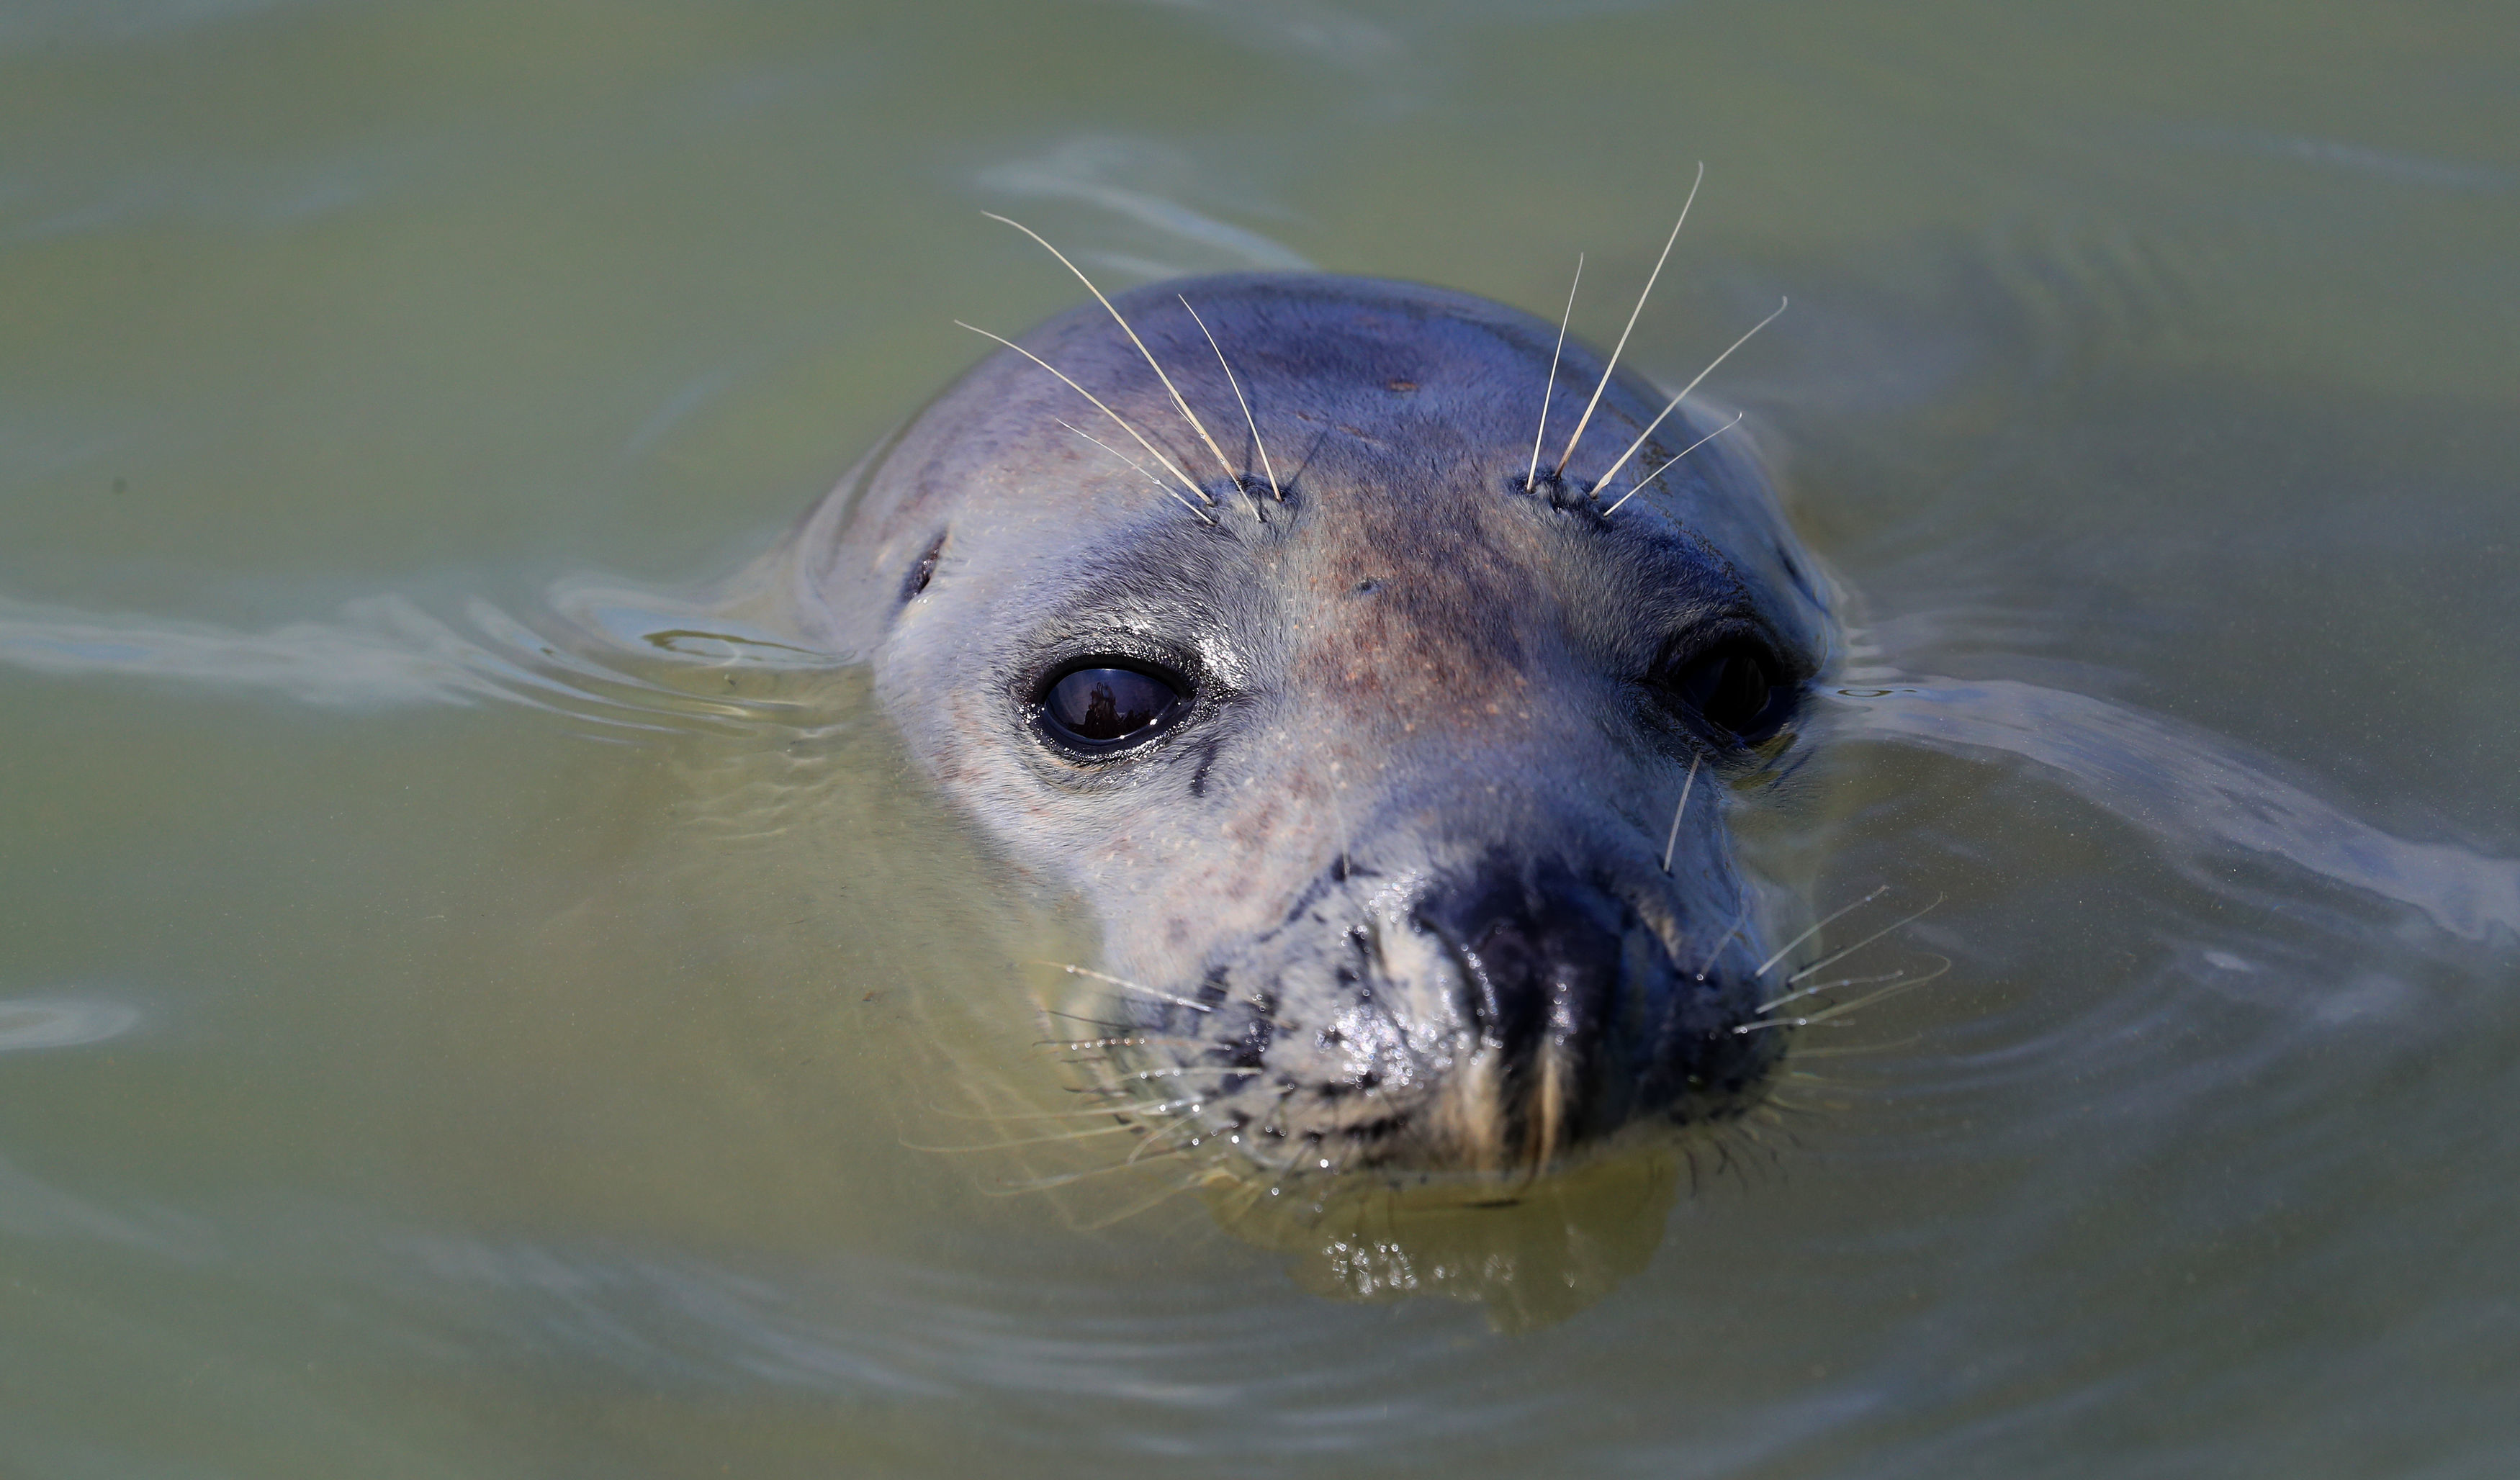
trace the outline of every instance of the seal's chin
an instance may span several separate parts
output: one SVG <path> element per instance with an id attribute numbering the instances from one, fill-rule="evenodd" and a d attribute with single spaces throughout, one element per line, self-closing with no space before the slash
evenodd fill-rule
<path id="1" fill-rule="evenodd" d="M 1652 888 L 1583 875 L 1563 866 L 1489 864 L 1396 903 L 1388 898 L 1340 926 L 1314 915 L 1312 930 L 1282 930 L 1221 950 L 1197 988 L 1129 1007 L 1140 1027 L 1110 1063 L 1142 1120 L 1177 1144 L 1214 1148 L 1271 1175 L 1369 1171 L 1394 1176 L 1515 1183 L 1684 1126 L 1735 1119 L 1760 1101 L 1781 1046 L 1759 1022 L 1756 974 L 1727 959 L 1727 925 L 1682 929 Z"/>

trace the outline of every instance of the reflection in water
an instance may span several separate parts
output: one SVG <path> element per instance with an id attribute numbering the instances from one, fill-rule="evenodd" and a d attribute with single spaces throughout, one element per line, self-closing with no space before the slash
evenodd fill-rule
<path id="1" fill-rule="evenodd" d="M 1040 157 L 998 164 L 981 173 L 980 184 L 991 193 L 1016 200 L 1066 200 L 1089 205 L 1153 233 L 1168 250 L 1206 247 L 1235 265 L 1262 271 L 1305 271 L 1315 266 L 1276 241 L 1191 207 L 1184 200 L 1215 195 L 1246 213 L 1254 204 L 1250 191 L 1220 191 L 1214 181 L 1200 181 L 1196 166 L 1184 152 L 1136 140 L 1089 136 L 1066 141 Z M 1192 254 L 1184 263 L 1160 262 L 1105 251 L 1096 258 L 1121 270 L 1155 277 L 1186 276 L 1201 258 Z"/>
<path id="2" fill-rule="evenodd" d="M 0 1237 L 97 1242 L 155 1258 L 187 1265 L 203 1263 L 214 1256 L 219 1241 L 205 1219 L 152 1206 L 117 1207 L 70 1192 L 22 1169 L 0 1156 Z"/>
<path id="3" fill-rule="evenodd" d="M 333 621 L 296 621 L 259 632 L 117 613 L 86 613 L 0 598 L 0 663 L 48 674 L 172 681 L 233 691 L 267 691 L 302 703 L 348 708 L 506 700 L 632 725 L 677 716 L 698 719 L 714 713 L 707 699 L 665 682 L 682 668 L 642 669 L 635 650 L 606 654 L 584 650 L 608 638 L 700 662 L 731 665 L 830 666 L 830 657 L 747 629 L 721 611 L 683 611 L 658 598 L 641 598 L 635 610 L 605 605 L 615 593 L 570 586 L 559 595 L 579 608 L 556 633 L 545 634 L 481 600 L 472 601 L 451 620 L 402 597 L 379 597 L 348 603 Z"/>
<path id="4" fill-rule="evenodd" d="M 61 1048 L 91 1044 L 119 1036 L 137 1025 L 142 1014 L 134 1008 L 110 1002 L 66 998 L 0 999 L 0 1052 Z"/>
<path id="5" fill-rule="evenodd" d="M 293 622 L 262 633 L 245 633 L 203 624 L 111 613 L 87 613 L 0 598 L 0 661 L 41 673 L 83 676 L 120 676 L 198 683 L 229 690 L 268 690 L 304 703 L 347 706 L 466 701 L 501 693 L 482 666 L 490 652 L 409 602 L 387 597 L 352 604 L 336 622 Z"/>
<path id="6" fill-rule="evenodd" d="M 1007 985 L 900 967 L 865 1000 L 898 999 L 887 1054 L 929 1070 L 890 1081 L 919 1091 L 888 1105 L 903 1147 L 962 1163 L 980 1191 L 1044 1201 L 1079 1235 L 1150 1218 L 1180 1233 L 1185 1210 L 1288 1260 L 1296 1282 L 1319 1293 L 1372 1302 L 1431 1293 L 1481 1303 L 1500 1329 L 1547 1325 L 1596 1303 L 1652 1259 L 1679 1188 L 1769 1161 L 1796 1103 L 1788 1092 L 1742 1122 L 1618 1152 L 1500 1198 L 1354 1179 L 1265 1179 L 1189 1157 L 1140 1125 L 1077 1100 L 1060 1059 L 1074 1034 L 1049 963 L 1091 958 L 1092 944 L 978 856 L 946 862 L 937 818 L 906 827 L 879 821 L 900 799 L 891 759 L 848 668 L 753 619 L 761 593 L 742 583 L 703 599 L 672 598 L 581 580 L 529 619 L 472 601 L 451 621 L 393 598 L 352 604 L 336 623 L 299 622 L 258 633 L 11 605 L 0 608 L 0 659 L 48 673 L 127 676 L 273 691 L 325 707 L 512 702 L 670 740 L 685 839 L 717 838 L 709 851 L 658 855 L 644 888 L 709 904 L 718 925 L 768 958 L 830 939 L 860 955 L 859 980 L 883 980 L 886 953 L 910 962 L 928 949 L 922 931 L 959 930 L 1033 984 L 1029 1009 L 1008 1012 Z M 2134 824 L 2164 859 L 2209 895 L 2234 888 L 2217 864 L 2237 856 L 2302 872 L 2418 911 L 2438 928 L 2478 940 L 2520 927 L 2520 868 L 2450 845 L 2409 843 L 2352 820 L 2228 741 L 2085 695 L 2017 683 L 1909 680 L 1868 671 L 1830 692 L 1841 736 L 2028 759 L 2084 799 Z M 127 1032 L 139 1014 L 114 1004 L 65 999 L 0 1003 L 0 1049 L 65 1047 Z M 1797 994 L 1793 1013 L 1832 1028 L 1865 992 L 1929 977 L 1911 950 L 1904 964 L 1867 959 Z M 939 927 L 935 903 L 904 913 L 901 893 L 864 887 L 916 856 L 915 876 L 963 899 L 967 924 Z M 2316 1023 L 2400 1009 L 2405 986 L 2380 980 L 2322 1002 Z M 1865 948 L 1915 918 L 1904 909 L 1888 919 L 1852 915 L 1811 952 Z M 2218 947 L 2199 959 L 2243 1001 L 2256 965 Z M 556 941 L 600 924 L 622 901 L 562 914 Z M 802 895 L 819 899 L 809 929 L 762 914 Z M 851 838 L 856 882 L 840 885 L 830 842 Z M 1793 1056 L 1814 1063 L 1842 1051 L 1808 1033 Z"/>
<path id="7" fill-rule="evenodd" d="M 1958 751 L 1993 750 L 2019 756 L 2050 769 L 2076 794 L 2126 819 L 2194 877 L 2210 882 L 2209 864 L 2238 856 L 2268 858 L 2420 911 L 2438 927 L 2470 940 L 2520 936 L 2520 862 L 2482 856 L 2453 844 L 2408 842 L 2361 823 L 2278 778 L 2275 764 L 2209 735 L 2089 696 L 2015 682 L 1889 679 L 1880 687 L 1843 687 L 1828 695 L 1855 713 L 1849 731 Z"/>
<path id="8" fill-rule="evenodd" d="M 1294 1256 L 1289 1271 L 1300 1285 L 1317 1293 L 1365 1302 L 1434 1294 L 1480 1304 L 1498 1330 L 1524 1330 L 1559 1322 L 1600 1301 L 1627 1278 L 1641 1272 L 1659 1248 L 1674 1197 L 1700 1175 L 1700 1156 L 1710 1176 L 1735 1153 L 1717 1138 L 1742 1144 L 1738 1132 L 1693 1135 L 1687 1144 L 1631 1149 L 1530 1184 L 1507 1195 L 1486 1188 L 1474 1199 L 1459 1190 L 1357 1186 L 1318 1191 L 1300 1207 L 1261 1187 L 1226 1185 L 1212 1189 L 1208 1200 L 1220 1221 L 1242 1237 Z"/>

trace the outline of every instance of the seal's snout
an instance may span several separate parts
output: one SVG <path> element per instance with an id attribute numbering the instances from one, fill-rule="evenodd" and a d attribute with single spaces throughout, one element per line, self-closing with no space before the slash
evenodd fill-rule
<path id="1" fill-rule="evenodd" d="M 1436 1161 L 1480 1168 L 1502 1163 L 1538 1167 L 1648 1117 L 1701 1118 L 1740 1100 L 1764 1076 L 1769 1046 L 1738 1030 L 1755 1012 L 1756 994 L 1730 971 L 1692 969 L 1676 960 L 1666 934 L 1649 923 L 1633 893 L 1552 863 L 1519 869 L 1502 860 L 1419 901 L 1413 922 L 1443 942 L 1460 974 L 1458 1019 L 1477 1049 L 1442 1088 L 1424 1147 Z"/>
<path id="2" fill-rule="evenodd" d="M 1339 868 L 1303 890 L 1283 926 L 1238 938 L 1209 959 L 1194 990 L 1144 992 L 1092 1014 L 1133 1029 L 1113 1046 L 1122 1087 L 1165 1115 L 1187 1144 L 1218 1139 L 1271 1170 L 1368 1171 L 1515 1181 L 1563 1165 L 1631 1132 L 1728 1120 L 1755 1106 L 1781 1046 L 1757 1020 L 1762 994 L 1735 901 L 1691 895 L 1653 868 L 1579 849 L 1575 856 L 1504 845 L 1451 868 Z M 1360 916 L 1328 904 L 1344 890 Z"/>
<path id="3" fill-rule="evenodd" d="M 1626 1096 L 1603 1069 L 1622 1054 L 1623 986 L 1633 916 L 1605 893 L 1554 866 L 1524 877 L 1500 870 L 1483 871 L 1464 885 L 1421 900 L 1414 923 L 1443 942 L 1461 973 L 1459 1015 L 1493 1062 L 1493 1070 L 1456 1088 L 1462 1122 L 1495 1121 L 1500 1140 L 1532 1160 L 1546 1160 L 1561 1143 L 1580 1141 L 1624 1117 Z"/>

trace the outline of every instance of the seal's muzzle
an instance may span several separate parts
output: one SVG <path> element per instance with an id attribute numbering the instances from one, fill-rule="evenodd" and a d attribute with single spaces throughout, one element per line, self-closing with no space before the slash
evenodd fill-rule
<path id="1" fill-rule="evenodd" d="M 1131 1004 L 1141 1034 L 1124 1058 L 1138 1100 L 1200 1140 L 1221 1139 L 1269 1170 L 1350 1170 L 1519 1179 L 1568 1162 L 1633 1132 L 1732 1118 L 1756 1103 L 1779 1045 L 1754 1026 L 1761 997 L 1732 892 L 1685 886 L 1618 847 L 1601 848 L 1587 868 L 1566 861 L 1563 836 L 1538 856 L 1494 842 L 1455 866 L 1358 868 L 1344 861 L 1303 892 L 1279 927 L 1235 942 L 1211 958 L 1195 993 Z"/>

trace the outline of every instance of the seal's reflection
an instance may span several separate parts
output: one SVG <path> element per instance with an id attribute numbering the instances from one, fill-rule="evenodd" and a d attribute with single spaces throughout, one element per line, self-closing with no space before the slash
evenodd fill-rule
<path id="1" fill-rule="evenodd" d="M 1507 1332 L 1552 1324 L 1588 1309 L 1649 1264 L 1678 1192 L 1692 1178 L 1691 1153 L 1710 1166 L 1709 1149 L 1667 1143 L 1631 1150 L 1537 1181 L 1502 1198 L 1495 1188 L 1347 1185 L 1310 1202 L 1220 1186 L 1205 1194 L 1217 1221 L 1247 1240 L 1292 1256 L 1288 1271 L 1300 1285 L 1320 1295 L 1375 1303 L 1430 1294 L 1481 1304 L 1492 1325 Z"/>

